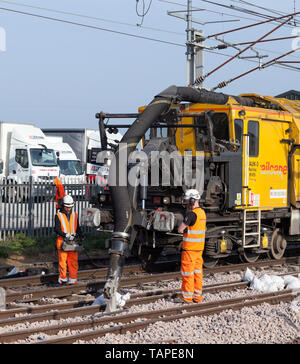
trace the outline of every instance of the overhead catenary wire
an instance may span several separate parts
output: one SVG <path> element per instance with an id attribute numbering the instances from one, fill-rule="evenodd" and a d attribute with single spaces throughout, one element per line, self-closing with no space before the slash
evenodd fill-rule
<path id="1" fill-rule="evenodd" d="M 142 18 L 141 23 L 142 24 L 138 24 L 136 25 L 141 26 L 143 23 L 145 17 L 148 13 L 150 10 L 152 3 L 153 0 L 150 0 L 148 8 L 146 10 L 145 1 L 146 0 L 141 0 L 143 5 L 143 11 L 141 14 L 138 9 L 138 5 L 140 0 L 136 0 L 136 12 L 138 16 Z"/>
<path id="2" fill-rule="evenodd" d="M 260 25 L 266 24 L 274 21 L 275 20 L 279 20 L 283 19 L 287 17 L 291 17 L 292 18 L 287 20 L 290 21 L 296 15 L 300 14 L 300 12 L 295 12 L 297 13 L 288 14 L 278 17 L 270 19 L 265 21 L 252 24 L 237 28 L 211 35 L 207 36 L 207 38 L 212 38 L 218 36 L 227 34 L 242 30 L 246 29 Z M 281 23 L 281 25 L 284 25 L 289 22 L 285 21 L 283 22 L 285 23 Z"/>
<path id="3" fill-rule="evenodd" d="M 68 11 L 65 11 L 49 8 L 37 6 L 16 2 L 4 0 L 0 0 L 0 3 L 4 3 L 10 5 L 28 8 L 38 10 L 60 14 L 64 15 L 73 16 L 85 19 L 98 21 L 110 23 L 118 25 L 127 26 L 137 28 L 137 24 L 133 24 L 125 22 L 123 22 L 111 19 L 97 17 Z M 183 36 L 183 34 L 178 32 L 171 31 L 166 29 L 157 28 L 153 27 L 148 27 L 141 25 L 138 26 L 143 29 L 158 32 L 166 33 Z"/>
<path id="4" fill-rule="evenodd" d="M 300 50 L 300 47 L 296 48 L 291 51 L 286 53 L 267 62 L 263 64 L 245 72 L 227 81 L 224 81 L 220 83 L 215 87 L 211 90 L 214 91 L 219 88 L 223 88 L 230 84 L 231 83 L 257 70 L 258 70 L 266 68 L 274 64 L 278 63 L 278 60 L 283 58 L 287 56 Z"/>
<path id="5" fill-rule="evenodd" d="M 14 13 L 43 19 L 71 25 L 78 26 L 90 29 L 98 30 L 112 33 L 113 34 L 122 35 L 130 37 L 149 41 L 158 42 L 164 44 L 185 48 L 186 46 L 184 44 L 167 41 L 161 39 L 157 39 L 149 37 L 146 37 L 125 32 L 99 27 L 67 20 L 53 17 L 46 16 L 38 14 L 26 12 L 18 10 L 6 8 L 4 7 L 0 7 L 0 10 Z M 220 52 L 216 52 L 211 49 L 204 49 L 205 52 L 225 57 L 229 58 L 232 56 L 225 53 Z M 242 59 L 245 61 L 254 63 L 255 61 L 248 59 Z M 274 65 L 274 67 L 282 68 L 285 66 L 277 64 L 279 65 Z M 292 71 L 298 71 L 293 69 L 289 69 Z M 4 0 L 0 0 L 0 2 L 2 1 Z"/>
<path id="6" fill-rule="evenodd" d="M 203 2 L 217 6 L 222 7 L 244 13 L 244 14 L 248 14 L 255 17 L 260 18 L 268 19 L 275 18 L 271 15 L 263 14 L 258 12 L 252 11 L 248 9 L 243 8 L 234 6 L 232 4 L 231 6 L 219 3 L 209 0 L 197 0 Z M 287 24 L 284 26 L 294 27 L 294 24 Z M 274 20 L 272 21 L 278 22 L 281 20 Z"/>
<path id="7" fill-rule="evenodd" d="M 225 12 L 216 11 L 209 9 L 205 8 L 207 9 L 202 9 L 206 12 L 216 14 L 223 16 L 225 15 L 231 17 L 236 18 L 236 15 L 231 14 L 227 12 L 223 13 Z M 176 5 L 182 7 L 186 7 L 186 4 L 181 3 L 177 1 L 163 0 L 156 0 L 159 2 L 163 3 Z M 269 49 L 257 48 L 258 51 L 266 52 L 274 54 L 282 54 L 273 49 Z M 253 20 L 253 18 L 243 16 L 239 15 L 239 19 L 248 20 L 254 21 Z M 216 47 L 209 47 L 212 49 L 224 49 L 227 47 L 218 46 L 214 46 Z M 210 5 L 211 4 L 222 6 L 222 4 L 219 4 L 209 1 Z M 241 44 L 242 43 L 233 43 L 233 46 Z M 279 13 L 278 15 L 285 15 L 285 13 L 281 12 Z M 292 56 L 294 58 L 298 58 L 300 57 Z M 295 9 L 294 13 L 296 13 L 296 7 Z M 295 37 L 291 38 L 286 38 L 288 39 L 292 39 Z M 232 56 L 226 55 L 230 58 Z M 216 39 L 220 42 L 220 39 Z M 250 45 L 250 42 L 246 43 Z M 295 36 L 296 39 L 298 37 L 296 36 Z M 231 7 L 225 6 L 229 8 Z"/>
<path id="8" fill-rule="evenodd" d="M 206 75 L 200 77 L 195 80 L 194 84 L 198 84 L 203 82 L 204 80 L 205 79 L 214 73 L 227 64 L 241 55 L 254 46 L 254 45 L 268 36 L 288 22 L 293 18 L 292 13 L 291 15 L 284 16 L 289 18 L 285 20 L 285 21 L 258 39 L 242 50 L 240 50 L 237 54 L 233 56 L 222 64 L 206 74 Z M 258 25 L 260 24 L 256 24 L 254 25 Z"/>
<path id="9" fill-rule="evenodd" d="M 119 31 L 100 27 L 81 23 L 76 22 L 62 19 L 36 14 L 8 8 L 0 7 L 0 10 L 6 11 L 29 16 L 39 18 L 46 20 L 49 20 L 59 22 L 91 29 L 103 31 L 126 36 L 140 39 L 152 41 L 170 45 L 174 45 L 182 47 L 186 47 L 183 44 L 167 41 L 161 39 L 157 39 L 149 37 L 133 34 Z"/>
<path id="10" fill-rule="evenodd" d="M 299 38 L 299 36 L 290 36 L 286 37 L 274 38 L 269 39 L 265 39 L 258 41 L 257 42 L 257 43 L 261 43 L 277 41 L 293 39 Z M 239 43 L 235 43 L 231 46 L 239 46 L 243 45 L 252 44 L 253 42 L 249 41 L 251 42 L 243 42 Z M 218 48 L 218 47 L 219 46 L 215 47 Z"/>
<path id="11" fill-rule="evenodd" d="M 231 0 L 232 2 L 239 3 L 259 9 L 270 12 L 271 13 L 278 15 L 284 15 L 284 12 L 277 10 L 269 8 L 264 7 L 256 4 L 254 4 L 248 1 L 242 0 Z M 294 0 L 294 5 L 293 7 L 295 13 L 296 11 L 296 0 Z"/>

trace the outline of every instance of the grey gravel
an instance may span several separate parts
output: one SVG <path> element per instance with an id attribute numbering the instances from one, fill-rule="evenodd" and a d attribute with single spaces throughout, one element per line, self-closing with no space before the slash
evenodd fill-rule
<path id="1" fill-rule="evenodd" d="M 117 335 L 109 334 L 88 343 L 107 344 L 139 344 L 143 343 L 148 344 L 154 343 L 158 344 L 167 343 L 190 344 L 235 343 L 244 344 L 253 343 L 276 344 L 289 342 L 300 337 L 300 298 L 293 301 L 276 305 L 263 304 L 256 307 L 250 307 L 235 311 L 231 310 L 225 311 L 220 314 L 203 317 L 193 317 L 168 323 L 158 322 L 143 330 L 133 333 L 128 333 L 124 335 Z M 56 325 L 62 323 L 83 321 L 87 316 L 67 319 L 52 320 L 36 323 L 25 323 L 0 328 L 0 334 L 28 328 Z M 141 312 L 140 318 L 144 318 L 142 312 L 177 306 L 171 299 L 160 299 L 155 302 L 131 307 L 128 312 Z M 203 301 L 207 302 L 257 294 L 248 289 L 226 292 L 221 292 L 214 294 L 204 294 Z M 242 280 L 244 271 L 228 274 L 220 273 L 204 278 L 204 285 Z M 56 336 L 49 336 L 41 332 L 33 335 L 24 342 L 27 343 L 43 341 L 58 336 L 74 335 L 79 332 L 67 330 L 61 332 Z M 290 273 L 288 267 L 281 267 L 280 271 L 276 269 L 259 269 L 259 274 L 269 274 Z M 182 285 L 180 281 L 163 282 L 163 288 L 170 289 L 178 289 Z M 62 302 L 62 300 L 46 298 L 43 303 L 52 303 Z M 125 291 L 131 293 L 137 293 L 137 288 Z M 155 285 L 149 285 L 148 289 L 156 289 Z"/>

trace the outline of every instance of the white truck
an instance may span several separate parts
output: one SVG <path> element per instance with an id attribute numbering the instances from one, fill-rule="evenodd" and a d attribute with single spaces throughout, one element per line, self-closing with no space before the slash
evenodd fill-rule
<path id="1" fill-rule="evenodd" d="M 61 137 L 48 136 L 47 139 L 49 146 L 55 150 L 57 157 L 60 170 L 60 179 L 63 184 L 84 184 L 86 180 L 85 179 L 85 174 L 83 166 L 81 161 L 77 157 L 73 150 L 69 144 L 63 142 L 63 138 Z"/>
<path id="2" fill-rule="evenodd" d="M 88 181 L 93 181 L 98 174 L 103 176 L 108 175 L 108 167 L 96 163 L 98 153 L 102 151 L 99 130 L 85 129 L 42 129 L 45 135 L 49 137 L 54 136 L 61 137 L 63 138 L 63 142 L 69 144 L 75 153 L 78 159 L 82 161 L 85 166 L 85 171 Z M 119 133 L 117 134 L 108 134 L 108 141 L 115 144 L 115 141 L 120 141 L 123 136 Z"/>
<path id="3" fill-rule="evenodd" d="M 34 182 L 52 181 L 55 177 L 59 175 L 59 168 L 55 151 L 48 143 L 46 137 L 41 129 L 32 124 L 5 122 L 0 122 L 0 149 L 1 181 L 5 178 L 10 184 L 20 184 L 29 181 L 29 177 L 32 176 Z"/>

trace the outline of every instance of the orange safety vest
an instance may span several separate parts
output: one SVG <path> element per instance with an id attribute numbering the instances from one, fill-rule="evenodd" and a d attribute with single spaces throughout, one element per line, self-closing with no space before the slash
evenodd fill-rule
<path id="1" fill-rule="evenodd" d="M 56 197 L 55 195 L 56 208 L 59 208 L 59 200 L 66 196 L 63 185 L 57 176 L 54 180 L 54 182 L 56 186 Z"/>
<path id="2" fill-rule="evenodd" d="M 77 228 L 77 213 L 72 211 L 70 215 L 70 220 L 68 220 L 67 216 L 63 213 L 62 212 L 58 212 L 57 215 L 59 219 L 61 226 L 61 230 L 65 233 L 76 234 Z M 63 242 L 63 237 L 59 236 L 57 239 L 57 249 L 61 249 L 60 248 Z"/>
<path id="3" fill-rule="evenodd" d="M 188 225 L 187 230 L 188 231 L 183 234 L 183 244 L 182 248 L 183 250 L 202 251 L 204 250 L 205 241 L 206 221 L 206 215 L 204 210 L 200 208 L 197 208 L 192 211 L 197 215 L 197 220 L 193 226 L 189 226 Z"/>

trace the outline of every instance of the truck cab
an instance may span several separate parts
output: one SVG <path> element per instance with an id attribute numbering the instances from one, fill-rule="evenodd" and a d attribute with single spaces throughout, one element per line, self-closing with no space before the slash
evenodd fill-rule
<path id="1" fill-rule="evenodd" d="M 13 128 L 10 134 L 10 138 L 8 162 L 6 166 L 7 170 L 6 174 L 8 179 L 15 183 L 22 183 L 29 180 L 29 176 L 32 176 L 34 182 L 40 182 L 54 180 L 55 177 L 59 175 L 59 169 L 56 156 L 54 149 L 47 145 L 46 137 L 45 136 L 40 129 L 33 126 L 21 129 Z"/>
<path id="2" fill-rule="evenodd" d="M 63 142 L 63 137 L 56 137 L 46 137 L 49 142 L 49 146 L 55 150 L 60 170 L 60 178 L 63 184 L 85 184 L 85 174 L 82 162 L 78 158 L 69 144 Z"/>

